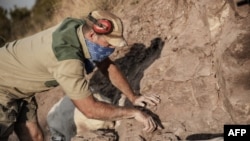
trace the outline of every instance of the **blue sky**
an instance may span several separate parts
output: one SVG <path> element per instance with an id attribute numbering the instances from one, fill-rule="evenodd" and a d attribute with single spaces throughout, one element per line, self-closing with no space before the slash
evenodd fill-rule
<path id="1" fill-rule="evenodd" d="M 37 0 L 0 0 L 0 6 L 7 10 L 14 9 L 14 7 L 15 5 L 20 8 L 25 7 L 29 9 L 31 9 L 34 5 L 36 1 Z"/>

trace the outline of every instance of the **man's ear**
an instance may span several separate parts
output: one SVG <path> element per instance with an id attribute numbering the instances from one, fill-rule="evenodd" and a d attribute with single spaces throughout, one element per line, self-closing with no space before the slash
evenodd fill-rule
<path id="1" fill-rule="evenodd" d="M 96 35 L 96 33 L 92 30 L 88 31 L 86 34 L 86 38 L 90 40 L 91 41 L 93 41 Z"/>
<path id="2" fill-rule="evenodd" d="M 90 37 L 93 38 L 94 37 L 96 33 L 92 30 L 90 30 Z"/>
<path id="3" fill-rule="evenodd" d="M 98 34 L 95 32 L 94 31 L 91 35 L 91 40 L 96 43 L 97 43 L 97 42 L 99 38 Z"/>

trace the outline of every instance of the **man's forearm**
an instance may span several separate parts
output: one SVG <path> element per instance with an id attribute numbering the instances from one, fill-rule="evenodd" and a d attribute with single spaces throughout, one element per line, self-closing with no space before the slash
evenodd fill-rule
<path id="1" fill-rule="evenodd" d="M 118 88 L 123 94 L 127 96 L 128 99 L 132 102 L 134 102 L 135 98 L 136 98 L 134 93 L 130 85 L 125 77 L 119 69 L 115 64 L 111 64 L 108 69 L 108 72 L 109 78 L 114 86 Z"/>
<path id="2" fill-rule="evenodd" d="M 157 124 L 158 124 L 151 116 L 145 113 L 144 112 L 134 108 L 126 108 L 122 107 L 114 106 L 110 104 L 102 102 L 95 100 L 93 96 L 91 94 L 90 96 L 77 100 L 72 100 L 76 107 L 88 118 L 103 120 L 108 120 L 112 121 L 130 118 L 133 118 L 138 121 L 144 124 L 144 126 L 143 130 L 148 132 L 152 132 L 153 131 L 157 128 Z"/>
<path id="3" fill-rule="evenodd" d="M 107 103 L 101 102 L 96 102 L 94 107 L 96 107 L 97 108 L 92 111 L 92 115 L 89 117 L 102 120 L 118 120 L 130 118 L 133 118 L 136 112 L 134 109 L 122 107 L 115 106 Z"/>
<path id="4" fill-rule="evenodd" d="M 111 83 L 117 88 L 133 103 L 136 98 L 136 97 L 133 91 L 126 78 L 117 66 L 108 58 L 103 62 L 97 64 L 98 67 L 103 74 L 110 79 Z"/>
<path id="5" fill-rule="evenodd" d="M 90 97 L 78 100 L 72 100 L 75 105 L 83 114 L 89 118 L 103 120 L 117 120 L 131 118 L 135 117 L 135 116 L 139 111 L 139 110 L 131 108 L 128 108 L 111 105 L 111 104 L 95 100 L 93 97 L 94 96 L 88 96 Z"/>

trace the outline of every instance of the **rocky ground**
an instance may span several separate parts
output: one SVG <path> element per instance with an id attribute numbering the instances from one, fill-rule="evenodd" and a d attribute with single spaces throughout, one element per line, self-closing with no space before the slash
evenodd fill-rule
<path id="1" fill-rule="evenodd" d="M 127 77 L 135 91 L 145 95 L 159 94 L 162 100 L 160 105 L 149 108 L 153 113 L 157 114 L 156 118 L 160 120 L 165 129 L 148 134 L 141 131 L 142 125 L 131 119 L 122 121 L 120 126 L 116 130 L 120 141 L 152 141 L 183 140 L 195 140 L 208 139 L 223 136 L 223 124 L 250 124 L 250 94 L 250 54 L 250 5 L 245 5 L 240 7 L 236 6 L 236 0 L 139 0 L 114 1 L 104 0 L 90 2 L 78 0 L 71 1 L 64 1 L 56 10 L 53 21 L 49 24 L 55 23 L 68 16 L 79 17 L 93 9 L 107 7 L 122 19 L 125 27 L 124 34 L 130 46 L 118 50 L 113 54 L 112 59 L 116 62 Z M 39 120 L 45 134 L 49 135 L 45 119 L 48 111 L 53 105 L 63 94 L 59 87 L 49 92 L 37 94 L 39 109 Z M 97 72 L 93 76 L 91 82 L 95 90 L 113 99 L 115 104 L 121 93 L 110 85 L 108 81 Z"/>

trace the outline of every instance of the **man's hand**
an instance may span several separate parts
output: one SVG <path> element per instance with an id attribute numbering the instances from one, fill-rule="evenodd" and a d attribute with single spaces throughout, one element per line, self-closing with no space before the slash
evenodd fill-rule
<path id="1" fill-rule="evenodd" d="M 144 125 L 143 131 L 150 132 L 152 132 L 156 130 L 158 128 L 156 127 L 162 128 L 161 124 L 160 126 L 159 124 L 155 119 L 154 121 L 153 117 L 145 113 L 145 112 L 140 111 L 136 113 L 135 118 L 137 121 L 143 123 Z"/>
<path id="2" fill-rule="evenodd" d="M 139 95 L 141 96 L 137 96 L 135 100 L 133 101 L 133 105 L 137 106 L 146 107 L 147 105 L 148 104 L 154 106 L 155 106 L 160 103 L 160 96 L 158 95 L 144 96 L 146 95 Z"/>

